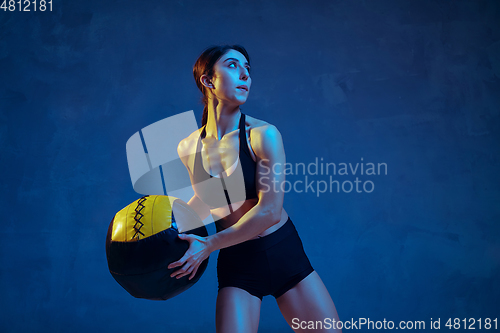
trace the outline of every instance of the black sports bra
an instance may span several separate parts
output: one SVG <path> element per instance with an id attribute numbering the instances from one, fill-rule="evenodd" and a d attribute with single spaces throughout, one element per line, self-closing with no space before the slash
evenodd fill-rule
<path id="1" fill-rule="evenodd" d="M 239 124 L 239 156 L 235 164 L 230 168 L 235 170 L 228 176 L 220 177 L 215 177 L 206 172 L 201 161 L 201 149 L 199 149 L 199 144 L 201 140 L 206 134 L 205 127 L 200 135 L 200 139 L 198 139 L 193 170 L 193 185 L 196 191 L 197 196 L 208 205 L 214 208 L 226 206 L 232 203 L 258 197 L 256 190 L 256 162 L 252 159 L 247 142 L 245 126 L 245 114 L 241 113 Z"/>

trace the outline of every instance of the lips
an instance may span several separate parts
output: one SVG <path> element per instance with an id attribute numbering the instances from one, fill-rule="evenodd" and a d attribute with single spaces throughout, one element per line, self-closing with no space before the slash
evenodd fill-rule
<path id="1" fill-rule="evenodd" d="M 235 87 L 241 89 L 243 90 L 246 90 L 248 93 L 248 86 L 246 85 L 241 85 L 239 86 Z"/>

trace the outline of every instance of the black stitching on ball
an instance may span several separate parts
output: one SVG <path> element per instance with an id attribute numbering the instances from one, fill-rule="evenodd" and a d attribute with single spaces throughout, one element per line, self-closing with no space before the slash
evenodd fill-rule
<path id="1" fill-rule="evenodd" d="M 136 214 L 134 217 L 134 219 L 136 222 L 133 228 L 134 228 L 136 232 L 132 238 L 133 239 L 137 237 L 138 240 L 141 237 L 137 234 L 145 235 L 140 230 L 143 226 L 144 224 L 139 220 L 144 216 L 141 212 L 145 207 L 142 203 L 146 201 L 146 197 L 150 196 L 148 195 L 142 197 L 138 200 L 138 204 L 135 210 Z M 140 224 L 139 228 L 137 226 Z"/>

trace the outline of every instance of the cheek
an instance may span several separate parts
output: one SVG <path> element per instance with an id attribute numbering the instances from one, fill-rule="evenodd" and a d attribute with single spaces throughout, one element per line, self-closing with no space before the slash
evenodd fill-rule
<path id="1" fill-rule="evenodd" d="M 231 87 L 232 83 L 232 79 L 226 74 L 224 75 L 219 76 L 217 84 L 217 87 L 219 91 L 226 91 Z"/>
<path id="2" fill-rule="evenodd" d="M 235 82 L 230 77 L 224 76 L 225 77 L 220 77 L 220 79 L 218 83 L 217 88 L 220 93 L 227 94 L 234 94 L 234 92 Z"/>
<path id="3" fill-rule="evenodd" d="M 221 81 L 218 86 L 217 88 L 219 95 L 223 95 L 225 96 L 229 94 L 231 94 L 231 86 L 228 81 Z"/>

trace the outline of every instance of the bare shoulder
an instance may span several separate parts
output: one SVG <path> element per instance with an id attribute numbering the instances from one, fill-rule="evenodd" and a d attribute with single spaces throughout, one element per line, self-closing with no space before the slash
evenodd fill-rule
<path id="1" fill-rule="evenodd" d="M 270 150 L 283 150 L 283 144 L 281 134 L 275 125 L 265 121 L 249 116 L 246 117 L 246 122 L 250 129 L 249 135 L 252 145 L 252 147 L 256 155 L 262 158 L 264 156 L 268 155 Z"/>
<path id="2" fill-rule="evenodd" d="M 250 134 L 252 134 L 256 136 L 267 135 L 279 133 L 279 132 L 276 126 L 270 123 L 260 119 L 250 116 L 246 115 L 246 124 L 250 129 Z"/>
<path id="3" fill-rule="evenodd" d="M 178 149 L 177 147 L 179 153 L 189 154 L 193 152 L 193 147 L 195 150 L 196 143 L 200 136 L 200 131 L 201 131 L 203 127 L 199 129 L 198 129 L 193 132 L 187 137 L 181 140 L 178 145 Z"/>
<path id="4" fill-rule="evenodd" d="M 198 141 L 202 128 L 197 130 L 193 132 L 187 137 L 181 140 L 178 145 L 177 150 L 178 154 L 185 166 L 189 165 L 188 161 L 191 155 L 195 153 L 196 153 L 196 145 Z"/>

